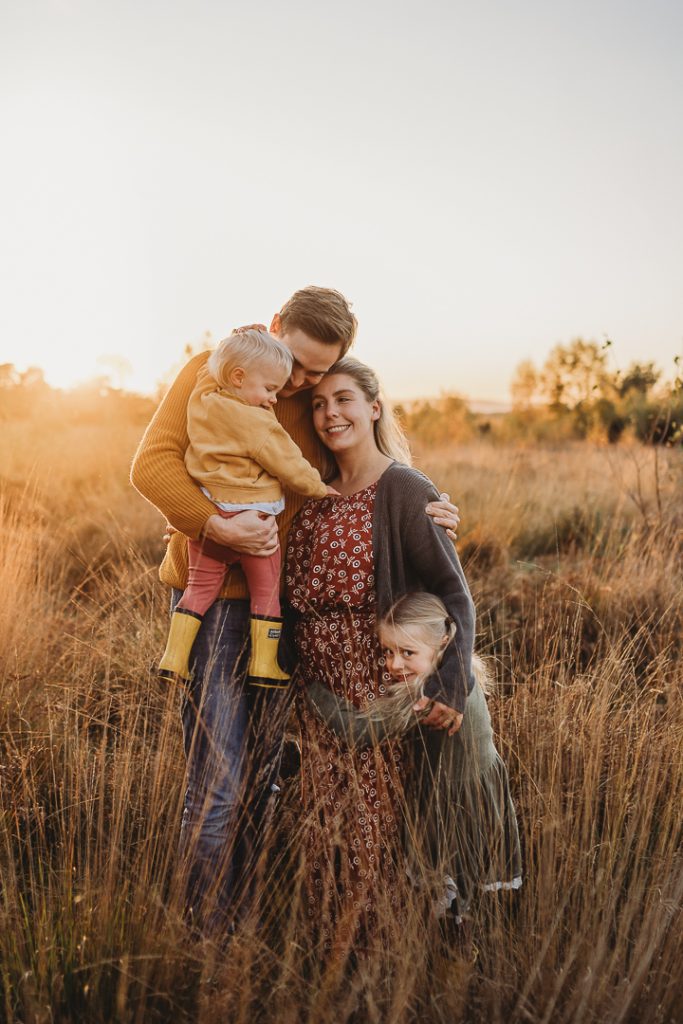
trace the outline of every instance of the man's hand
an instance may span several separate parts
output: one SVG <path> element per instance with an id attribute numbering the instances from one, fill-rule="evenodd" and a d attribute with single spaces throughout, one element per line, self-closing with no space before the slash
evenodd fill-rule
<path id="1" fill-rule="evenodd" d="M 413 710 L 417 713 L 428 710 L 427 714 L 420 718 L 420 725 L 425 725 L 437 729 L 447 729 L 449 737 L 455 735 L 463 722 L 463 714 L 444 704 L 424 696 L 413 706 Z"/>
<path id="2" fill-rule="evenodd" d="M 460 520 L 458 508 L 450 502 L 450 496 L 446 493 L 441 493 L 439 501 L 430 502 L 426 507 L 425 512 L 432 517 L 436 525 L 444 527 L 449 537 L 454 541 L 458 538 L 456 533 Z"/>
<path id="3" fill-rule="evenodd" d="M 208 517 L 204 529 L 204 535 L 209 539 L 244 554 L 266 557 L 274 554 L 278 546 L 278 534 L 275 516 L 256 511 L 245 511 L 226 519 L 217 514 Z"/>

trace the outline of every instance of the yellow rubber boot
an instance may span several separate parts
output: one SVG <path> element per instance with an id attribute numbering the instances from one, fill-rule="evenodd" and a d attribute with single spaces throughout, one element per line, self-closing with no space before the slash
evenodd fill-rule
<path id="1" fill-rule="evenodd" d="M 280 669 L 277 658 L 278 648 L 282 627 L 282 620 L 278 618 L 252 616 L 250 623 L 251 651 L 248 673 L 248 680 L 249 684 L 257 687 L 281 689 L 286 688 L 290 679 L 289 675 Z"/>
<path id="2" fill-rule="evenodd" d="M 191 651 L 202 621 L 202 617 L 193 612 L 181 610 L 173 612 L 166 648 L 159 665 L 158 673 L 159 677 L 166 680 L 188 682 L 191 677 L 189 662 Z"/>

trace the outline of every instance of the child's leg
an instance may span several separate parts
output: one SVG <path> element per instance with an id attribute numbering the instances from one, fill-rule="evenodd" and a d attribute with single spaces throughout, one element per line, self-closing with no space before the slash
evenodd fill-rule
<path id="1" fill-rule="evenodd" d="M 279 619 L 281 615 L 280 598 L 281 551 L 279 546 L 273 555 L 266 557 L 259 557 L 251 555 L 241 555 L 241 564 L 248 586 L 250 597 L 250 608 L 252 616 L 258 616 Z"/>
<path id="2" fill-rule="evenodd" d="M 219 596 L 228 567 L 239 560 L 240 555 L 232 549 L 213 543 L 211 549 L 211 555 L 207 554 L 203 542 L 188 540 L 188 581 L 182 597 L 175 610 L 188 611 L 196 615 L 203 616 L 211 605 Z"/>
<path id="3" fill-rule="evenodd" d="M 280 669 L 277 659 L 278 648 L 282 627 L 281 611 L 279 598 L 281 559 L 280 547 L 269 557 L 242 556 L 241 563 L 249 587 L 251 615 L 251 654 L 249 668 L 249 680 L 252 685 L 267 687 L 284 687 L 291 677 Z"/>
<path id="4" fill-rule="evenodd" d="M 230 548 L 212 544 L 212 554 L 221 557 L 213 557 L 206 554 L 203 542 L 189 540 L 188 545 L 188 584 L 173 613 L 166 648 L 159 666 L 159 674 L 162 678 L 188 680 L 191 676 L 189 664 L 190 654 L 204 615 L 219 595 L 228 566 L 238 560 L 239 555 Z"/>

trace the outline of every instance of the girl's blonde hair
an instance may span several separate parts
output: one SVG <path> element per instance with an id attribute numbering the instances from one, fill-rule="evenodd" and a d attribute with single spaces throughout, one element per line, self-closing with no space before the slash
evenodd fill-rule
<path id="1" fill-rule="evenodd" d="M 405 595 L 396 602 L 378 624 L 378 631 L 384 625 L 394 628 L 410 631 L 420 630 L 427 644 L 435 650 L 435 668 L 440 663 L 446 648 L 455 635 L 456 628 L 443 603 L 436 595 L 424 592 L 413 592 Z"/>
<path id="2" fill-rule="evenodd" d="M 380 409 L 380 414 L 373 424 L 375 442 L 379 451 L 390 458 L 408 465 L 412 465 L 412 457 L 407 439 L 382 392 L 378 378 L 374 370 L 354 357 L 345 356 L 334 364 L 327 373 L 326 377 L 341 374 L 350 377 L 363 393 L 369 404 L 378 401 Z M 327 475 L 331 475 L 336 465 L 331 454 Z M 323 473 L 323 479 L 327 474 Z"/>
<path id="3" fill-rule="evenodd" d="M 247 371 L 262 362 L 280 369 L 289 376 L 292 370 L 293 358 L 290 350 L 274 336 L 267 332 L 253 329 L 234 333 L 222 340 L 206 362 L 208 371 L 221 387 L 231 390 L 230 374 L 239 367 Z"/>
<path id="4" fill-rule="evenodd" d="M 434 669 L 438 667 L 449 644 L 456 634 L 456 626 L 442 601 L 434 594 L 423 592 L 414 592 L 401 597 L 377 624 L 378 633 L 385 626 L 411 633 L 419 631 L 425 642 L 434 649 Z M 380 697 L 358 715 L 368 721 L 382 724 L 386 732 L 398 735 L 417 722 L 413 704 L 424 696 L 424 685 L 428 676 L 427 674 L 410 682 L 406 681 L 392 684 L 386 697 Z M 486 695 L 489 691 L 489 678 L 484 664 L 478 656 L 472 655 L 472 669 L 476 685 L 480 685 Z M 427 708 L 422 717 L 429 713 Z"/>

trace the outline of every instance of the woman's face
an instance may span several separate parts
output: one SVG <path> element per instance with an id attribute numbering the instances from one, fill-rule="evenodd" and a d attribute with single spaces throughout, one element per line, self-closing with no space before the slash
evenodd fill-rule
<path id="1" fill-rule="evenodd" d="M 373 425 L 380 415 L 380 405 L 378 401 L 370 402 L 352 377 L 345 374 L 335 374 L 324 377 L 322 381 L 314 387 L 312 403 L 314 427 L 318 435 L 327 448 L 334 453 L 338 453 L 350 450 L 358 446 L 375 445 Z"/>

